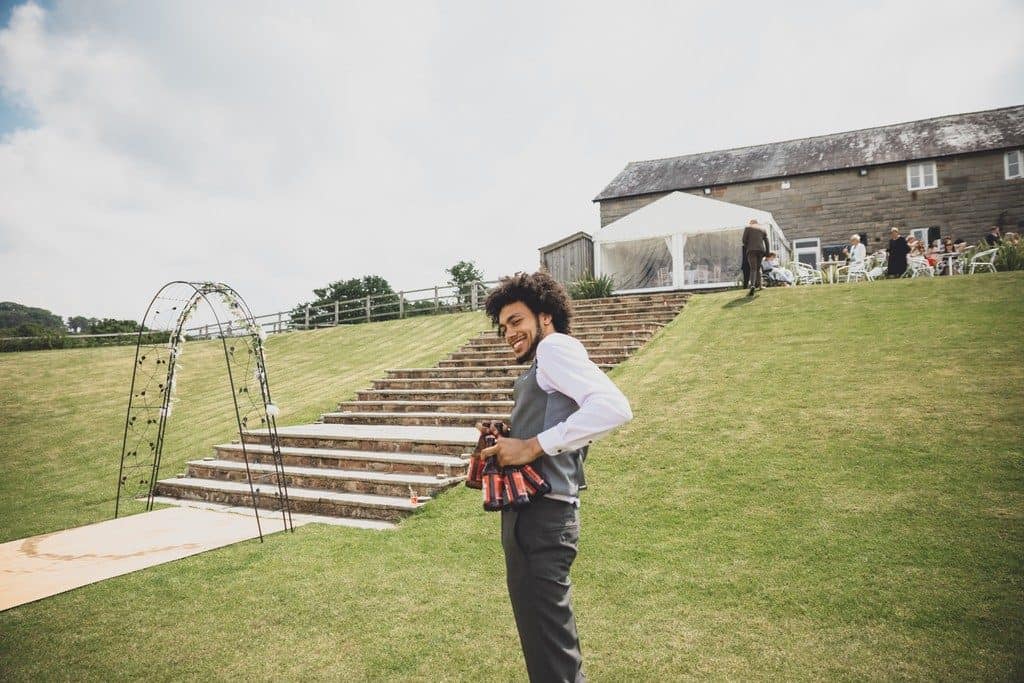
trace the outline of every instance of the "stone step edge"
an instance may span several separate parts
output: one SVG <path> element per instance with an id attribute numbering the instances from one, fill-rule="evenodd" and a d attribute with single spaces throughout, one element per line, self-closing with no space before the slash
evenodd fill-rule
<path id="1" fill-rule="evenodd" d="M 472 400 L 357 400 L 353 401 L 344 401 L 339 403 L 339 412 L 348 412 L 340 410 L 340 406 L 353 406 L 359 404 L 365 405 L 394 406 L 402 405 L 421 406 L 433 406 L 437 405 L 453 407 L 458 406 L 475 405 L 498 408 L 510 408 L 513 404 L 513 400 L 480 400 L 476 401 Z"/>
<path id="2" fill-rule="evenodd" d="M 404 393 L 410 394 L 434 393 L 443 395 L 460 394 L 476 394 L 511 393 L 514 389 L 511 386 L 507 389 L 475 389 L 471 388 L 459 389 L 364 389 L 359 391 L 360 394 L 381 394 L 385 393 L 398 394 Z M 430 401 L 436 403 L 441 401 Z"/>
<path id="3" fill-rule="evenodd" d="M 478 356 L 483 355 L 501 355 L 510 356 L 512 352 L 508 345 L 503 343 L 486 346 L 469 346 L 452 352 L 452 355 L 458 354 Z M 590 352 L 607 351 L 615 349 L 630 349 L 635 350 L 640 348 L 645 344 L 637 343 L 622 343 L 627 340 L 614 340 L 615 343 L 597 346 L 592 349 L 588 349 L 588 353 Z M 583 347 L 588 347 L 584 342 Z"/>
<path id="4" fill-rule="evenodd" d="M 378 520 L 341 517 L 334 517 L 305 513 L 292 512 L 291 520 L 295 527 L 307 524 L 324 524 L 332 526 L 340 526 L 379 531 L 390 531 L 399 528 L 395 523 Z M 200 509 L 255 518 L 255 514 L 252 507 L 231 506 L 205 501 L 200 501 L 159 496 L 154 496 L 154 503 Z M 280 518 L 280 512 L 262 509 L 260 519 Z"/>
<path id="5" fill-rule="evenodd" d="M 373 380 L 374 384 L 381 383 L 410 382 L 419 382 L 439 384 L 450 382 L 458 382 L 475 383 L 483 380 L 494 382 L 507 383 L 509 389 L 513 386 L 516 378 L 511 376 L 496 377 L 428 378 L 382 378 Z M 367 389 L 361 391 L 415 391 L 415 389 Z M 429 389 L 432 391 L 471 391 L 476 389 L 445 389 Z M 481 391 L 505 390 L 503 387 L 496 389 L 478 389 Z"/>
<path id="6" fill-rule="evenodd" d="M 588 303 L 597 305 L 607 302 L 629 302 L 652 301 L 660 301 L 668 299 L 689 299 L 692 295 L 691 291 L 680 289 L 675 289 L 662 292 L 648 293 L 624 294 L 615 295 L 607 297 L 603 297 L 572 300 L 574 305 L 581 303 Z"/>
<path id="7" fill-rule="evenodd" d="M 393 509 L 408 512 L 416 510 L 423 506 L 425 502 L 412 503 L 409 497 L 382 496 L 370 494 L 358 494 L 325 490 L 288 487 L 287 492 L 289 499 L 309 501 L 320 501 L 347 504 L 378 509 Z M 157 484 L 176 488 L 210 490 L 251 496 L 248 482 L 235 482 L 184 477 L 158 480 Z M 276 487 L 267 486 L 267 490 L 260 493 L 261 496 L 273 499 L 277 498 Z"/>
<path id="8" fill-rule="evenodd" d="M 463 480 L 465 476 L 442 476 L 380 472 L 361 470 L 348 470 L 284 465 L 285 476 L 292 475 L 346 481 L 356 480 L 384 484 L 447 487 Z M 245 462 L 218 459 L 208 460 L 190 460 L 186 464 L 242 472 L 247 471 Z M 261 473 L 273 474 L 277 471 L 273 464 L 266 463 L 249 463 L 248 467 L 250 471 L 255 469 Z"/>
<path id="9" fill-rule="evenodd" d="M 508 365 L 506 366 L 480 366 L 475 368 L 472 366 L 463 368 L 457 367 L 453 367 L 405 368 L 391 368 L 386 370 L 386 372 L 415 372 L 444 370 L 445 371 L 477 369 L 491 371 L 506 371 L 515 369 L 524 372 L 529 369 L 529 365 Z M 603 370 L 607 370 L 615 367 L 615 364 L 605 364 L 597 363 L 598 367 Z M 450 379 L 500 379 L 500 377 L 492 378 L 454 377 Z M 417 378 L 382 378 L 386 380 L 399 379 L 419 379 Z M 432 378 L 435 379 L 445 379 L 443 378 Z"/>
<path id="10" fill-rule="evenodd" d="M 506 358 L 448 358 L 440 360 L 438 365 L 433 369 L 450 369 L 454 368 L 477 369 L 484 369 L 498 367 L 511 367 L 509 366 L 503 366 L 480 364 L 489 361 L 502 361 Z M 632 354 L 628 352 L 623 353 L 595 354 L 588 354 L 589 359 L 599 365 L 614 365 L 617 359 L 622 359 Z"/>
<path id="11" fill-rule="evenodd" d="M 364 412 L 344 411 L 338 412 L 323 413 L 323 417 L 337 418 L 352 417 L 368 417 L 384 419 L 417 418 L 435 418 L 442 417 L 446 419 L 483 420 L 510 420 L 510 414 L 479 413 L 463 413 L 415 412 L 400 412 L 396 413 L 380 412 Z"/>
<path id="12" fill-rule="evenodd" d="M 317 448 L 282 446 L 279 450 L 284 455 L 303 456 L 373 461 L 384 461 L 394 464 L 429 465 L 456 467 L 465 467 L 465 461 L 458 457 L 441 455 L 406 453 L 389 451 L 369 451 L 346 449 Z M 262 454 L 273 454 L 272 447 L 265 444 L 246 444 L 245 451 Z M 241 452 L 243 446 L 239 443 L 214 445 L 214 450 L 229 450 Z M 467 449 L 471 449 L 476 444 L 469 444 Z M 466 442 L 453 442 L 448 443 L 462 444 Z"/>

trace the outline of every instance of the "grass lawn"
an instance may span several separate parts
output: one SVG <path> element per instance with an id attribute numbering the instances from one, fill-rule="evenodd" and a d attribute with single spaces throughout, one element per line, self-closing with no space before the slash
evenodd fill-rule
<path id="1" fill-rule="evenodd" d="M 594 681 L 691 679 L 935 679 L 1020 680 L 1024 674 L 1024 353 L 1024 272 L 972 277 L 769 290 L 751 301 L 738 292 L 695 297 L 680 317 L 612 375 L 634 404 L 635 420 L 591 450 L 579 557 L 572 575 L 587 672 Z M 188 558 L 0 613 L 0 674 L 8 680 L 237 678 L 394 680 L 525 679 L 504 586 L 497 516 L 480 512 L 478 493 L 461 488 L 443 495 L 391 534 L 312 526 Z M 0 355 L 0 507 L 3 540 L 110 517 L 131 358 L 123 348 Z M 270 377 L 286 424 L 311 419 L 391 366 L 427 363 L 483 325 L 480 316 L 461 316 L 291 335 L 270 340 Z M 229 422 L 208 417 L 220 382 L 213 350 L 189 351 L 175 421 L 197 426 L 164 455 L 178 464 L 230 434 Z M 419 358 L 381 358 L 395 351 Z"/>

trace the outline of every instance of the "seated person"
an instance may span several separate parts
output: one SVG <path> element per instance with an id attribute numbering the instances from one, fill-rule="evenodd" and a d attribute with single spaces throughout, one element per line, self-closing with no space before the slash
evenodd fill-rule
<path id="1" fill-rule="evenodd" d="M 857 233 L 850 236 L 850 247 L 844 248 L 843 253 L 850 264 L 859 263 L 863 263 L 866 257 L 866 247 L 860 241 L 860 237 Z"/>
<path id="2" fill-rule="evenodd" d="M 1004 242 L 1007 242 L 1015 246 L 1019 246 L 1020 242 L 1020 238 L 1017 232 L 1008 231 L 1004 234 L 1003 239 Z"/>
<path id="3" fill-rule="evenodd" d="M 953 254 L 957 253 L 952 237 L 947 237 L 942 240 L 941 246 L 937 253 L 944 254 Z M 949 274 L 945 273 L 951 264 L 950 260 L 942 257 L 938 264 L 939 274 Z"/>
<path id="4" fill-rule="evenodd" d="M 766 276 L 774 282 L 780 283 L 786 286 L 790 286 L 794 284 L 793 275 L 786 270 L 781 268 L 779 262 L 777 255 L 773 252 L 769 252 L 762 261 L 762 268 Z"/>

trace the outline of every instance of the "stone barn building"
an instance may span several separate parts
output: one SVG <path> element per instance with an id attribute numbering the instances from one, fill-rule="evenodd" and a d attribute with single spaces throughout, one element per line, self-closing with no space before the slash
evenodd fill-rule
<path id="1" fill-rule="evenodd" d="M 846 244 L 852 233 L 866 235 L 868 252 L 886 247 L 890 225 L 929 239 L 949 235 L 977 243 L 993 225 L 1024 233 L 1024 105 L 782 142 L 654 160 L 630 162 L 597 197 L 602 227 L 676 190 L 772 212 L 791 241 L 797 258 L 813 264 L 832 246 Z"/>

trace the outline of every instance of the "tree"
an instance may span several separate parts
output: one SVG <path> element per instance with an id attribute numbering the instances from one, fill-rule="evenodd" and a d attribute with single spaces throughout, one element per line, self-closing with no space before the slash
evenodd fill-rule
<path id="1" fill-rule="evenodd" d="M 93 334 L 116 333 L 134 333 L 139 331 L 139 324 L 133 320 L 121 320 L 105 318 L 101 320 L 92 320 L 93 324 L 89 327 L 89 332 Z"/>
<path id="2" fill-rule="evenodd" d="M 377 275 L 367 275 L 362 277 L 336 281 L 324 287 L 314 289 L 313 293 L 317 297 L 314 301 L 298 303 L 291 312 L 292 323 L 300 326 L 305 324 L 305 311 L 307 306 L 313 308 L 330 306 L 336 302 L 345 302 L 372 297 L 376 297 L 371 303 L 371 311 L 374 321 L 398 317 L 398 303 L 394 291 L 386 279 Z M 352 318 L 348 322 L 365 322 L 365 315 L 353 315 L 351 311 L 345 310 L 354 307 L 346 305 L 341 314 L 342 318 Z M 330 315 L 333 322 L 333 313 L 313 310 L 311 314 L 311 324 L 315 324 L 315 318 Z"/>
<path id="3" fill-rule="evenodd" d="M 37 326 L 45 332 L 54 333 L 63 333 L 65 329 L 62 319 L 48 310 L 30 307 L 13 302 L 0 302 L 0 329 L 10 330 L 25 325 L 32 325 Z"/>
<path id="4" fill-rule="evenodd" d="M 87 333 L 90 329 L 97 321 L 95 318 L 88 318 L 84 316 L 72 316 L 67 319 L 67 327 L 70 332 L 78 334 L 82 334 Z"/>
<path id="5" fill-rule="evenodd" d="M 483 273 L 477 268 L 475 262 L 462 260 L 444 271 L 449 277 L 448 284 L 458 287 L 477 281 L 483 281 L 484 277 Z"/>
<path id="6" fill-rule="evenodd" d="M 338 281 L 321 288 L 314 289 L 313 292 L 318 299 L 310 305 L 322 305 L 336 301 L 343 301 L 385 294 L 392 294 L 393 290 L 387 280 L 377 275 L 368 275 L 361 278 L 354 278 L 344 281 Z"/>
<path id="7" fill-rule="evenodd" d="M 461 303 L 468 304 L 471 300 L 471 293 L 468 285 L 475 282 L 483 281 L 484 276 L 473 261 L 462 260 L 444 271 L 449 277 L 448 284 L 456 288 L 458 292 L 458 298 Z"/>

